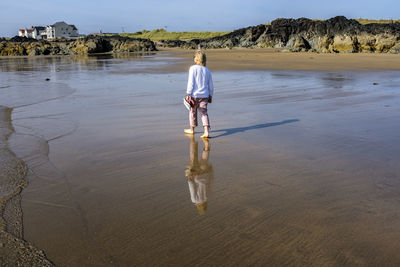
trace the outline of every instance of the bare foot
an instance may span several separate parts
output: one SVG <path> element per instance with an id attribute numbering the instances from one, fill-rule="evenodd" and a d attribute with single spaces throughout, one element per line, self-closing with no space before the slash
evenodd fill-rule
<path id="1" fill-rule="evenodd" d="M 184 129 L 184 133 L 187 134 L 194 134 L 194 131 L 191 129 Z"/>

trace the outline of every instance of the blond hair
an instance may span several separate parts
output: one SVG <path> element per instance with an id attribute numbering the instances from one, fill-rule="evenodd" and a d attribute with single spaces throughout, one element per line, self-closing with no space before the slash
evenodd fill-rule
<path id="1" fill-rule="evenodd" d="M 206 55 L 203 51 L 199 50 L 197 50 L 194 55 L 194 62 L 197 64 L 198 63 L 203 66 L 206 66 Z"/>

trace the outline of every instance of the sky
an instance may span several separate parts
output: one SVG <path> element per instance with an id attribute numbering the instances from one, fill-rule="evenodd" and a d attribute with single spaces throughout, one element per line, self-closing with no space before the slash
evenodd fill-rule
<path id="1" fill-rule="evenodd" d="M 298 18 L 302 17 L 324 19 L 340 15 L 350 18 L 387 19 L 400 19 L 400 0 L 365 0 L 361 1 L 355 0 L 337 0 L 333 1 L 313 0 L 205 0 L 198 1 L 186 0 L 143 0 L 139 1 L 135 0 L 39 0 L 35 1 L 27 0 L 0 0 L 0 37 L 11 37 L 18 34 L 18 29 L 34 26 L 47 26 L 59 21 L 63 21 L 76 26 L 81 34 L 95 33 L 99 31 L 116 33 L 125 32 L 136 32 L 144 29 L 149 30 L 164 28 L 170 31 L 230 31 L 241 28 L 266 23 L 278 18 Z"/>

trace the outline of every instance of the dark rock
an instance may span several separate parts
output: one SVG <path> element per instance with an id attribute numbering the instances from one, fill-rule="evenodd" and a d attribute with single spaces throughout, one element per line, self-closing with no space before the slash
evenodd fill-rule
<path id="1" fill-rule="evenodd" d="M 301 36 L 299 35 L 295 35 L 288 41 L 287 46 L 290 47 L 290 51 L 295 52 L 303 52 L 308 51 L 311 47 L 307 40 Z"/>
<path id="2" fill-rule="evenodd" d="M 39 42 L 39 40 L 32 38 L 23 37 L 19 36 L 15 36 L 11 38 L 10 41 L 11 42 Z"/>
<path id="3" fill-rule="evenodd" d="M 53 41 L 43 40 L 36 40 L 31 38 L 19 37 L 15 37 L 9 40 L 0 40 L 0 56 L 19 56 L 52 55 L 88 54 L 114 52 L 112 53 L 129 52 L 157 51 L 154 42 L 146 39 L 138 39 L 116 36 L 87 36 L 89 37 L 74 39 L 58 39 Z"/>
<path id="4" fill-rule="evenodd" d="M 260 47 L 283 47 L 290 51 L 308 51 L 328 53 L 335 53 L 344 52 L 348 53 L 363 52 L 381 52 L 400 53 L 400 23 L 380 24 L 371 24 L 363 25 L 352 19 L 348 19 L 342 16 L 338 16 L 324 21 L 314 21 L 306 18 L 294 19 L 277 19 L 272 21 L 271 25 L 262 25 L 254 26 L 237 30 L 225 35 L 204 40 L 197 40 L 181 41 L 177 40 L 161 41 L 160 45 L 168 47 L 178 47 L 196 49 L 199 44 L 204 48 Z"/>

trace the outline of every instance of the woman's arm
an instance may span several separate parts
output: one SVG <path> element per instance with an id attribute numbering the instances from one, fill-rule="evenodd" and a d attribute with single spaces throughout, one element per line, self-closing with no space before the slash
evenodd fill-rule
<path id="1" fill-rule="evenodd" d="M 211 72 L 209 72 L 208 86 L 209 90 L 209 98 L 208 102 L 211 103 L 212 103 L 212 99 L 214 92 L 213 80 L 212 77 Z"/>

